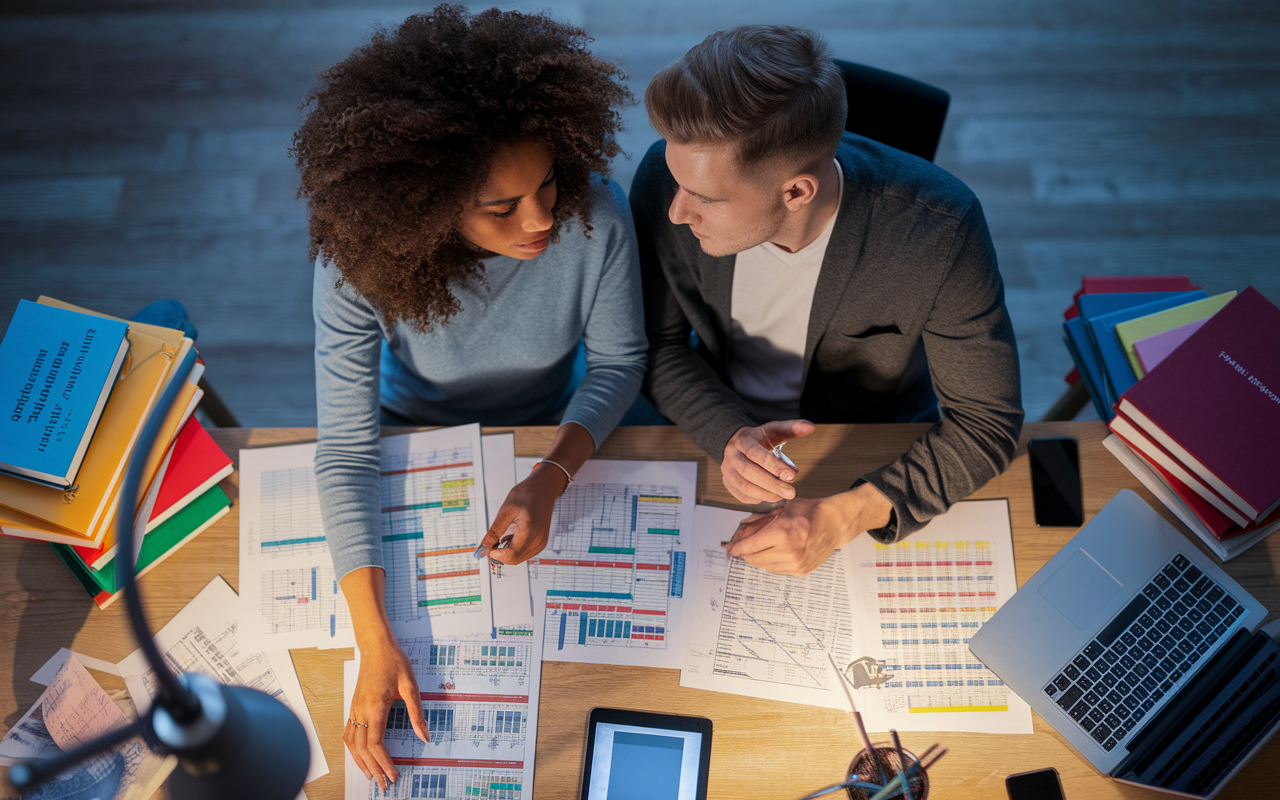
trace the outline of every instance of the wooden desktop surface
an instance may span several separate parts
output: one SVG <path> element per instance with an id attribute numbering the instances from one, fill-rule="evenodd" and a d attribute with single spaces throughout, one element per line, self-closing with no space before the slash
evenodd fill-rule
<path id="1" fill-rule="evenodd" d="M 589 708 L 604 706 L 706 716 L 715 723 L 709 797 L 787 800 L 837 781 L 859 745 L 847 713 L 679 687 L 679 671 L 545 662 L 543 669 L 534 796 L 538 800 L 576 798 Z M 121 603 L 99 612 L 48 546 L 0 537 L 0 673 L 12 677 L 0 687 L 0 710 L 7 731 L 42 692 L 29 678 L 61 646 L 115 663 L 136 648 Z M 1101 776 L 1036 715 L 1033 736 L 912 733 L 902 735 L 904 747 L 917 752 L 938 741 L 951 751 L 930 772 L 934 798 L 1004 799 L 1003 778 L 1012 773 L 1053 766 L 1060 772 L 1068 800 L 1168 797 L 1151 791 L 1119 785 Z M 1080 443 L 1086 516 L 1089 520 L 1120 488 L 1132 488 L 1173 521 L 1172 516 L 1100 445 L 1106 428 L 1100 422 L 1027 423 L 1016 459 L 1008 471 L 972 496 L 976 498 L 1009 498 L 1018 582 L 1022 584 L 1071 537 L 1075 530 L 1035 528 L 1025 444 L 1033 437 L 1074 436 Z M 816 498 L 845 489 L 856 477 L 902 454 L 927 425 L 829 425 L 788 445 L 788 453 L 800 466 L 799 495 Z M 151 624 L 158 630 L 218 573 L 238 587 L 238 503 L 228 515 L 139 582 Z M 342 662 L 353 658 L 352 649 L 291 651 L 331 772 L 305 787 L 310 800 L 341 800 L 343 793 Z M 599 458 L 698 460 L 698 502 L 738 507 L 720 482 L 718 467 L 675 427 L 618 429 L 600 450 Z M 1272 537 L 1226 565 L 1227 571 L 1269 608 L 1280 608 L 1279 537 Z M 1219 797 L 1226 798 L 1274 798 L 1280 773 L 1280 741 L 1273 741 Z M 240 448 L 313 441 L 314 429 L 214 429 L 213 437 L 237 462 Z M 515 428 L 516 455 L 541 456 L 549 446 L 554 428 Z M 235 502 L 238 498 L 238 471 L 221 484 Z M 119 680 L 95 674 L 108 689 L 123 686 Z"/>

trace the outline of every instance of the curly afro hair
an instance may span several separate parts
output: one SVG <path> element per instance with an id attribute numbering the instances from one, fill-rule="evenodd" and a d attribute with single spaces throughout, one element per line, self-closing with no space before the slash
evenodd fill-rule
<path id="1" fill-rule="evenodd" d="M 471 244 L 456 230 L 459 216 L 485 181 L 495 149 L 521 140 L 547 142 L 554 152 L 558 193 L 552 241 L 565 220 L 578 216 L 585 231 L 590 231 L 591 174 L 608 175 L 610 159 L 620 151 L 614 137 L 622 121 L 615 107 L 633 100 L 618 66 L 588 53 L 586 31 L 541 16 L 492 9 L 473 16 L 460 6 L 442 4 L 429 13 L 410 16 L 394 31 L 382 29 L 347 59 L 324 71 L 301 107 L 314 106 L 294 136 L 292 152 L 301 175 L 300 197 L 308 198 L 312 261 L 321 252 L 338 267 L 341 277 L 372 304 L 390 325 L 406 319 L 425 332 L 462 310 L 450 284 L 484 279 L 482 258 L 494 255 Z"/>

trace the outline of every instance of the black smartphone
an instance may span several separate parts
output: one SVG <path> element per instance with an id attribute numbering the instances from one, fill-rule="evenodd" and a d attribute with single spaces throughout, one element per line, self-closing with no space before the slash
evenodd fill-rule
<path id="1" fill-rule="evenodd" d="M 1051 768 L 1009 775 L 1006 779 L 1006 788 L 1009 800 L 1065 800 L 1061 783 L 1056 769 Z"/>
<path id="2" fill-rule="evenodd" d="M 1033 501 L 1036 525 L 1042 527 L 1080 527 L 1084 521 L 1080 469 L 1077 443 L 1073 438 L 1033 438 L 1028 446 L 1033 492 Z"/>

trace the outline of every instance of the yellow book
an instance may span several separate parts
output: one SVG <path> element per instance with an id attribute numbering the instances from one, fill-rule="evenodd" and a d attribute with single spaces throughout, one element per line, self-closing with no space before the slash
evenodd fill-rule
<path id="1" fill-rule="evenodd" d="M 103 517 L 107 515 L 127 461 L 147 416 L 157 399 L 173 367 L 173 360 L 179 349 L 131 325 L 129 332 L 130 351 L 106 405 L 77 477 L 77 484 L 68 490 L 58 490 L 6 475 L 0 475 L 0 505 L 65 530 L 84 536 L 95 546 L 100 543 Z"/>
<path id="2" fill-rule="evenodd" d="M 1115 333 L 1137 378 L 1145 377 L 1145 372 L 1134 348 L 1134 343 L 1146 338 L 1211 316 L 1228 303 L 1236 294 L 1234 290 L 1119 323 L 1115 327 Z"/>

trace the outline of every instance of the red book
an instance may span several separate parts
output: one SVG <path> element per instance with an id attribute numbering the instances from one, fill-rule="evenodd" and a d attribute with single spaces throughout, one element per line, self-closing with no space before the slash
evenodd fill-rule
<path id="1" fill-rule="evenodd" d="M 1252 522 L 1262 521 L 1280 505 L 1280 395 L 1280 310 L 1251 286 L 1239 294 L 1155 368 L 1121 396 L 1117 409 Z"/>
<path id="2" fill-rule="evenodd" d="M 184 425 L 175 439 L 146 529 L 149 533 L 232 472 L 232 462 L 193 415 Z M 114 558 L 115 546 L 115 535 L 108 535 L 104 540 L 102 548 L 73 547 L 78 557 L 91 568 L 100 569 Z"/>
<path id="3" fill-rule="evenodd" d="M 1188 276 L 1157 275 L 1144 276 L 1084 276 L 1082 280 L 1082 288 L 1073 295 L 1073 304 L 1062 314 L 1067 321 L 1078 316 L 1078 309 L 1074 302 L 1081 296 L 1087 294 L 1142 292 L 1184 291 L 1201 288 L 1192 287 Z"/>

